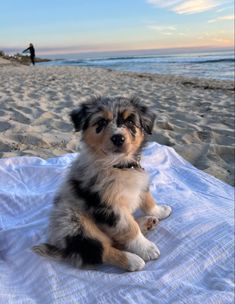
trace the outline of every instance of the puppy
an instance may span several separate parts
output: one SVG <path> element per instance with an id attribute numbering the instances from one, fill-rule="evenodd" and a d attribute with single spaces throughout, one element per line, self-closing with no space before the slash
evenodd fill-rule
<path id="1" fill-rule="evenodd" d="M 55 198 L 49 228 L 48 243 L 36 246 L 32 249 L 40 255 L 66 260 L 76 266 L 106 263 L 117 266 L 129 271 L 135 271 L 140 270 L 145 266 L 145 262 L 159 257 L 160 253 L 156 245 L 147 239 L 143 234 L 149 229 L 154 228 L 158 221 L 169 216 L 171 212 L 170 206 L 158 206 L 149 191 L 149 183 L 147 174 L 140 165 L 140 153 L 154 125 L 155 116 L 138 98 L 116 97 L 95 97 L 81 104 L 78 109 L 71 112 L 71 118 L 76 130 L 82 132 L 83 148 L 80 155 L 73 163 L 67 178 Z M 132 215 L 137 208 L 141 209 L 147 216 L 137 222 Z"/>

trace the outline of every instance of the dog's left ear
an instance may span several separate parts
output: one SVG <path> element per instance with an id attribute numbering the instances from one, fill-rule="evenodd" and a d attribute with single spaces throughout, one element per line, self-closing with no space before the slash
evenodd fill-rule
<path id="1" fill-rule="evenodd" d="M 83 103 L 80 107 L 80 108 L 74 110 L 70 113 L 70 117 L 74 125 L 75 131 L 78 132 L 85 129 L 87 124 L 88 116 L 88 109 L 86 105 L 84 104 Z"/>
<path id="2" fill-rule="evenodd" d="M 155 113 L 148 108 L 147 106 L 141 105 L 141 101 L 139 99 L 135 98 L 134 97 L 131 101 L 131 102 L 139 113 L 141 125 L 144 130 L 147 134 L 152 134 L 152 129 L 153 131 L 154 124 L 156 117 Z"/>

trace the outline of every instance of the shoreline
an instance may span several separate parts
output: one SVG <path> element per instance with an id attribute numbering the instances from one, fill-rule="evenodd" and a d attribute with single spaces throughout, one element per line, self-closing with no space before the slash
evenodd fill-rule
<path id="1" fill-rule="evenodd" d="M 151 74 L 147 73 L 123 72 L 100 68 L 36 65 L 36 67 L 19 65 L 4 64 L 0 62 L 0 157 L 9 157 L 25 155 L 31 155 L 46 158 L 78 151 L 79 143 L 79 136 L 73 132 L 73 127 L 69 120 L 69 112 L 77 106 L 82 99 L 94 94 L 111 95 L 135 94 L 144 100 L 146 105 L 153 107 L 157 114 L 157 119 L 153 134 L 150 140 L 173 147 L 181 156 L 198 168 L 230 184 L 234 185 L 234 95 L 234 82 L 229 80 L 215 80 Z"/>
<path id="2" fill-rule="evenodd" d="M 31 60 L 29 55 L 27 55 L 17 54 L 12 56 L 6 55 L 3 52 L 2 56 L 0 53 L 0 67 L 6 65 L 12 65 L 16 66 L 19 65 L 23 65 L 30 66 L 31 64 Z M 45 59 L 37 57 L 35 57 L 35 63 L 42 63 L 49 62 L 52 60 L 48 59 Z"/>
<path id="3" fill-rule="evenodd" d="M 177 79 L 181 79 L 181 80 L 186 82 L 186 85 L 191 85 L 195 82 L 202 80 L 209 83 L 214 81 L 219 82 L 226 82 L 230 83 L 232 91 L 233 90 L 235 90 L 235 88 L 234 79 L 222 79 L 216 78 L 200 77 L 179 75 L 171 74 L 172 73 L 167 74 L 163 74 L 155 72 L 144 72 L 123 70 L 113 69 L 110 67 L 87 66 L 85 64 L 84 66 L 80 65 L 69 65 L 64 64 L 62 65 L 52 64 L 48 64 L 48 62 L 39 62 L 38 66 L 47 68 L 50 67 L 54 67 L 54 68 L 58 67 L 63 68 L 61 67 L 76 68 L 83 68 L 98 69 L 115 72 L 119 73 L 132 74 L 139 75 L 139 77 L 150 77 L 148 78 L 155 77 L 159 77 L 163 78 L 165 77 L 169 77 L 176 80 Z M 51 62 L 56 61 L 60 61 L 58 60 L 51 60 Z"/>

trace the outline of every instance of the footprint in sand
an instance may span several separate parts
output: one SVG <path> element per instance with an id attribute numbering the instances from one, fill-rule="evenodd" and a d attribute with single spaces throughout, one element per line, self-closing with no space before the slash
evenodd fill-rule
<path id="1" fill-rule="evenodd" d="M 157 126 L 162 129 L 167 130 L 173 131 L 174 130 L 174 126 L 170 123 L 167 121 L 159 121 L 158 123 L 157 121 Z"/>
<path id="2" fill-rule="evenodd" d="M 0 138 L 0 151 L 5 152 L 10 152 L 12 149 L 10 144 L 4 143 Z"/>
<path id="3" fill-rule="evenodd" d="M 15 109 L 20 111 L 26 114 L 32 114 L 33 110 L 32 108 L 20 106 L 15 106 Z"/>
<path id="4" fill-rule="evenodd" d="M 2 110 L 0 110 L 0 116 L 5 116 L 6 114 L 6 112 Z"/>
<path id="5" fill-rule="evenodd" d="M 9 110 L 13 113 L 11 114 L 10 115 L 12 120 L 14 120 L 23 124 L 30 124 L 31 120 L 32 119 L 30 119 L 25 115 L 23 114 L 19 111 L 12 108 L 9 108 Z"/>
<path id="6" fill-rule="evenodd" d="M 45 140 L 40 137 L 43 135 L 39 134 L 24 134 L 26 135 L 21 134 L 17 134 L 12 136 L 11 135 L 11 140 L 12 139 L 17 142 L 21 144 L 28 145 L 26 146 L 30 145 L 42 148 L 50 148 L 50 144 Z"/>
<path id="7" fill-rule="evenodd" d="M 71 123 L 67 123 L 62 121 L 55 121 L 54 124 L 54 128 L 60 130 L 64 132 L 71 132 L 73 131 L 73 127 Z"/>
<path id="8" fill-rule="evenodd" d="M 211 142 L 211 141 L 213 138 L 211 130 L 204 130 L 202 131 L 198 131 L 196 132 L 199 139 L 204 142 Z"/>
<path id="9" fill-rule="evenodd" d="M 49 112 L 45 112 L 41 114 L 38 118 L 34 119 L 34 120 L 31 125 L 34 126 L 41 126 L 39 125 L 49 126 L 53 127 L 55 120 L 55 119 L 60 118 L 60 116 L 55 114 L 56 113 Z"/>
<path id="10" fill-rule="evenodd" d="M 6 131 L 7 129 L 11 128 L 11 124 L 10 124 L 7 122 L 0 122 L 0 132 Z"/>

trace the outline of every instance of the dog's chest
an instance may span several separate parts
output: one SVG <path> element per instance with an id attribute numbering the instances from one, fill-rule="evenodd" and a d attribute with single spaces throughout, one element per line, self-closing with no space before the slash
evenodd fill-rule
<path id="1" fill-rule="evenodd" d="M 138 170 L 130 169 L 128 170 L 120 170 L 114 173 L 113 182 L 107 187 L 105 195 L 107 198 L 108 196 L 111 203 L 117 205 L 122 206 L 124 205 L 132 212 L 138 208 L 141 202 L 141 194 L 148 189 L 148 177 L 144 170 Z"/>

